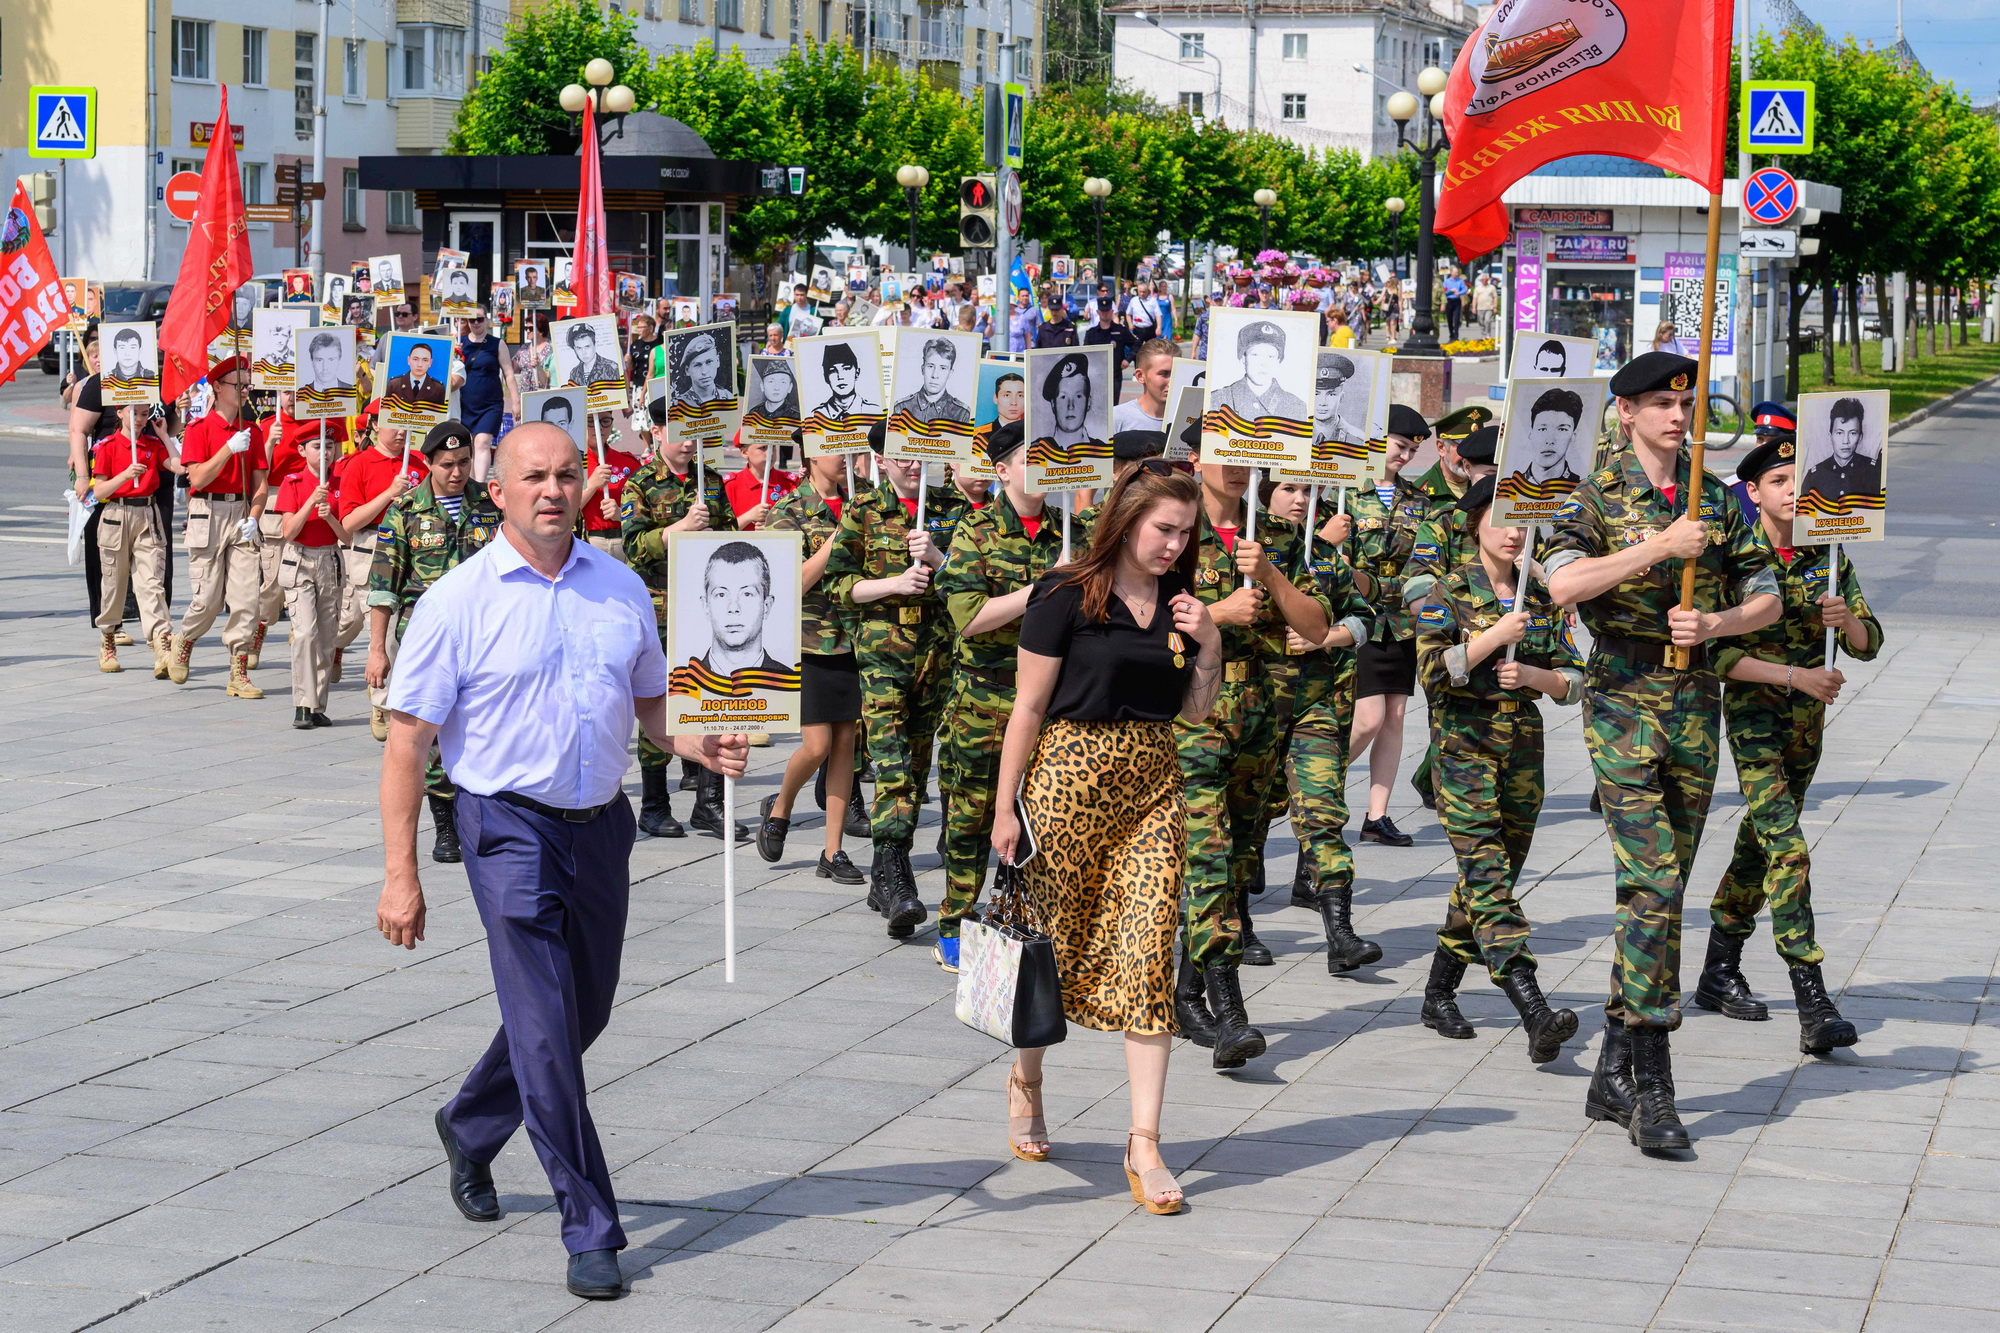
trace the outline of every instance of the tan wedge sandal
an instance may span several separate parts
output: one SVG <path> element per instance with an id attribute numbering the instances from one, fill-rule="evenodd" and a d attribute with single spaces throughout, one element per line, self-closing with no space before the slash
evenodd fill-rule
<path id="1" fill-rule="evenodd" d="M 1180 1187 L 1171 1172 L 1164 1167 L 1150 1168 L 1143 1172 L 1135 1172 L 1131 1164 L 1130 1139 L 1136 1137 L 1150 1140 L 1157 1144 L 1160 1140 L 1159 1133 L 1133 1127 L 1128 1132 L 1128 1141 L 1123 1166 L 1134 1200 L 1153 1215 L 1171 1215 L 1179 1213 L 1183 1206 Z M 1173 1195 L 1170 1201 L 1160 1202 L 1160 1195 Z"/>
<path id="2" fill-rule="evenodd" d="M 1020 1079 L 1016 1067 L 1010 1067 L 1007 1081 L 1009 1098 L 1008 1135 L 1010 1150 L 1019 1159 L 1032 1162 L 1047 1162 L 1049 1153 L 1047 1130 L 1043 1114 L 1040 1095 L 1042 1080 L 1027 1081 Z M 1030 1115 L 1018 1116 L 1013 1114 L 1014 1092 L 1017 1087 L 1030 1108 Z M 1039 1150 L 1032 1150 L 1023 1144 L 1040 1145 Z"/>

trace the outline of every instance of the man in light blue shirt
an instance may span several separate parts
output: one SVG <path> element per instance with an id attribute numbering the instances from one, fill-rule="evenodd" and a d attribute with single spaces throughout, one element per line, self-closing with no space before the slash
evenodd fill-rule
<path id="1" fill-rule="evenodd" d="M 425 910 L 414 841 L 426 758 L 434 737 L 459 787 L 456 818 L 468 880 L 486 933 L 503 1026 L 435 1122 L 450 1161 L 449 1191 L 460 1212 L 476 1222 L 500 1217 L 489 1164 L 524 1121 L 554 1192 L 570 1257 L 567 1286 L 577 1296 L 609 1300 L 623 1292 L 616 1252 L 626 1245 L 603 1153 L 586 1104 L 582 1054 L 607 1024 L 620 968 L 635 822 L 621 788 L 634 716 L 654 743 L 733 778 L 745 771 L 745 738 L 666 737 L 667 670 L 649 592 L 627 566 L 573 536 L 585 481 L 576 447 L 561 428 L 537 421 L 501 439 L 489 492 L 504 516 L 500 537 L 431 586 L 404 634 L 387 702 L 390 718 L 380 795 L 386 863 L 377 927 L 389 942 L 412 949 L 424 936 Z"/>

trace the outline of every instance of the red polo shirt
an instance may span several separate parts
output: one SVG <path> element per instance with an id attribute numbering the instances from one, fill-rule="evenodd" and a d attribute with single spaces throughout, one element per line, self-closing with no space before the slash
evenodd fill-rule
<path id="1" fill-rule="evenodd" d="M 283 514 L 294 513 L 307 505 L 318 486 L 317 478 L 312 473 L 301 470 L 294 472 L 279 485 L 271 507 L 273 512 Z M 307 521 L 293 541 L 300 546 L 313 547 L 333 546 L 337 540 L 337 535 L 329 523 L 316 515 Z"/>
<path id="2" fill-rule="evenodd" d="M 346 458 L 341 464 L 334 492 L 336 513 L 344 519 L 355 510 L 379 496 L 390 486 L 401 467 L 401 452 L 386 456 L 377 448 L 371 446 Z M 427 474 L 427 466 L 421 454 L 412 449 L 409 455 L 409 478 L 412 486 L 422 481 Z"/>
<path id="3" fill-rule="evenodd" d="M 112 493 L 114 498 L 144 498 L 154 494 L 160 483 L 162 465 L 167 455 L 165 446 L 155 433 L 149 430 L 142 433 L 137 449 L 137 458 L 145 467 L 139 476 L 126 482 Z M 95 479 L 101 480 L 116 476 L 134 461 L 134 446 L 129 437 L 121 430 L 102 440 L 95 446 L 92 462 Z"/>
<path id="4" fill-rule="evenodd" d="M 764 481 L 753 468 L 745 467 L 730 474 L 724 479 L 723 490 L 734 515 L 739 517 L 765 500 Z M 774 503 L 796 488 L 800 479 L 798 475 L 774 468 L 769 475 L 769 499 Z"/>
<path id="5" fill-rule="evenodd" d="M 583 517 L 586 530 L 595 533 L 618 533 L 622 528 L 616 516 L 607 519 L 603 515 L 602 501 L 607 493 L 610 497 L 613 514 L 617 513 L 625 483 L 642 462 L 638 457 L 615 449 L 598 450 L 593 448 L 586 451 L 585 470 L 586 478 L 602 461 L 612 468 L 612 476 L 601 492 L 584 504 Z"/>
<path id="6" fill-rule="evenodd" d="M 251 438 L 248 450 L 232 457 L 207 486 L 191 488 L 195 494 L 249 494 L 252 489 L 252 472 L 267 470 L 268 459 L 261 436 L 263 432 L 248 422 L 229 422 L 218 412 L 211 412 L 186 428 L 181 437 L 181 461 L 192 472 L 200 464 L 227 450 L 228 440 L 240 430 L 250 429 Z"/>

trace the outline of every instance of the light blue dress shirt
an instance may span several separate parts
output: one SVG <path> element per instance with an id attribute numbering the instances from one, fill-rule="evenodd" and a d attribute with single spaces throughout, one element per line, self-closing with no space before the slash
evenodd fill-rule
<path id="1" fill-rule="evenodd" d="M 649 592 L 630 567 L 578 540 L 558 576 L 551 581 L 529 565 L 504 534 L 444 576 L 419 600 L 397 651 L 386 707 L 438 725 L 443 764 L 457 786 L 481 796 L 510 791 L 562 809 L 589 808 L 614 799 L 628 765 L 635 699 L 665 695 L 669 676 Z"/>

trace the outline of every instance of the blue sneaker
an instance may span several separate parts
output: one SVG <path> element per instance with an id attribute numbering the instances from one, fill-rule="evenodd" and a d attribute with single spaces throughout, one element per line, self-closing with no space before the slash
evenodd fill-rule
<path id="1" fill-rule="evenodd" d="M 959 953 L 960 941 L 958 937 L 940 937 L 933 946 L 933 957 L 943 971 L 955 974 L 959 972 Z"/>

